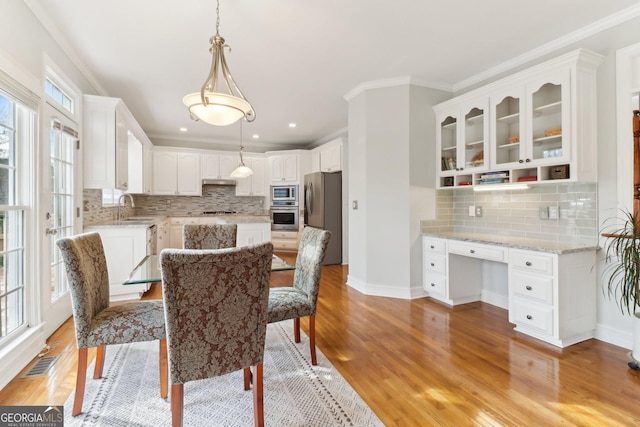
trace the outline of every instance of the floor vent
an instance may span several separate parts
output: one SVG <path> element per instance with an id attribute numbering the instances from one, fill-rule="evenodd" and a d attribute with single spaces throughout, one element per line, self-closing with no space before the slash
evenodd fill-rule
<path id="1" fill-rule="evenodd" d="M 26 374 L 24 374 L 22 378 L 30 378 L 44 376 L 51 367 L 57 360 L 60 356 L 50 356 L 46 357 L 41 357 L 29 370 Z"/>

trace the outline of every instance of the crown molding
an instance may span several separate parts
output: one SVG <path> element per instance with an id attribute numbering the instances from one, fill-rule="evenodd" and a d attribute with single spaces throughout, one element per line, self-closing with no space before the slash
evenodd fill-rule
<path id="1" fill-rule="evenodd" d="M 606 17 L 584 27 L 543 45 L 492 68 L 453 85 L 453 89 L 454 93 L 463 90 L 527 63 L 584 39 L 640 16 L 640 3 Z"/>
<path id="2" fill-rule="evenodd" d="M 344 95 L 345 101 L 350 101 L 360 94 L 368 90 L 409 85 L 419 86 L 424 87 L 451 92 L 453 88 L 450 84 L 436 82 L 432 82 L 422 79 L 410 76 L 403 76 L 399 77 L 372 81 L 361 83 Z"/>
<path id="3" fill-rule="evenodd" d="M 30 9 L 36 18 L 68 57 L 72 63 L 76 66 L 81 73 L 88 81 L 98 95 L 108 96 L 108 93 L 98 80 L 89 69 L 81 58 L 77 55 L 75 51 L 59 29 L 42 9 L 37 0 L 23 0 Z"/>

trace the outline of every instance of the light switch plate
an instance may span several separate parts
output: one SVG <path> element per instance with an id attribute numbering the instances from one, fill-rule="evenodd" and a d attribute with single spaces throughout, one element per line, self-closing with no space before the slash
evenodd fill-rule
<path id="1" fill-rule="evenodd" d="M 480 206 L 476 206 L 475 209 L 475 216 L 478 217 L 482 217 L 482 207 Z"/>
<path id="2" fill-rule="evenodd" d="M 468 216 L 473 217 L 475 216 L 475 206 L 469 206 L 468 209 Z"/>
<path id="3" fill-rule="evenodd" d="M 548 211 L 549 220 L 550 219 L 559 219 L 559 210 L 557 206 L 549 206 Z"/>

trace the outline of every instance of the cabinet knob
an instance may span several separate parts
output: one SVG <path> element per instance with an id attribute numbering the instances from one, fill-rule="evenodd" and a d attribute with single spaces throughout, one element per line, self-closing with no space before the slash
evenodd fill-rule
<path id="1" fill-rule="evenodd" d="M 530 267 L 531 265 L 532 267 L 532 263 L 528 261 L 524 263 L 526 264 L 525 265 Z"/>
<path id="2" fill-rule="evenodd" d="M 433 263 L 429 264 L 433 267 L 436 265 Z"/>
<path id="3" fill-rule="evenodd" d="M 430 286 L 435 287 L 435 284 L 433 283 L 430 284 L 432 285 Z"/>
<path id="4" fill-rule="evenodd" d="M 475 250 L 471 249 L 470 252 L 472 254 L 476 253 L 475 252 Z"/>
<path id="5" fill-rule="evenodd" d="M 527 159 L 524 161 L 528 162 L 531 162 L 531 159 Z"/>
<path id="6" fill-rule="evenodd" d="M 529 320 L 532 320 L 534 318 L 530 315 L 528 315 L 525 317 Z"/>
<path id="7" fill-rule="evenodd" d="M 435 248 L 434 245 L 430 245 L 430 248 L 433 249 Z"/>
<path id="8" fill-rule="evenodd" d="M 524 163 L 524 162 L 521 158 L 518 162 L 520 163 Z"/>
<path id="9" fill-rule="evenodd" d="M 531 291 L 532 289 L 532 287 L 528 285 L 526 286 L 526 290 Z"/>

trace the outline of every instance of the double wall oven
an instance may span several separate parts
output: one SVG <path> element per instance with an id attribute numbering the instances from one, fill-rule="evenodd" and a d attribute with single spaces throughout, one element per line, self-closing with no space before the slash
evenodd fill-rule
<path id="1" fill-rule="evenodd" d="M 271 202 L 270 211 L 272 223 L 272 230 L 288 230 L 297 231 L 299 227 L 299 214 L 298 189 L 298 185 L 277 185 L 270 188 L 270 194 Z"/>

